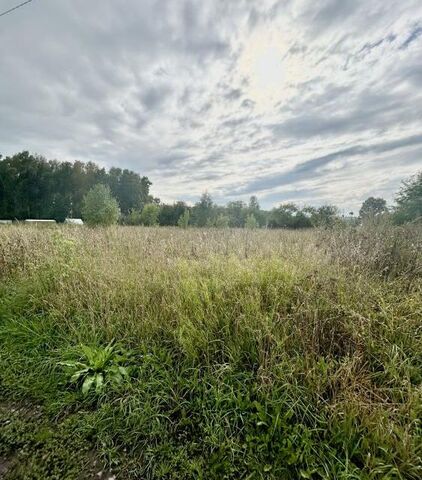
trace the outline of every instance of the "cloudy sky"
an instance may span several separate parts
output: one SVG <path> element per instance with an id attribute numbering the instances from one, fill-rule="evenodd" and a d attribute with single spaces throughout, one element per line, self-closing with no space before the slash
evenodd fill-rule
<path id="1" fill-rule="evenodd" d="M 135 170 L 153 180 L 153 193 L 166 201 L 183 199 L 194 202 L 205 189 L 220 203 L 256 194 L 265 208 L 287 201 L 309 204 L 335 203 L 346 210 L 356 210 L 367 195 L 382 195 L 390 201 L 401 180 L 422 168 L 422 0 L 35 0 L 0 19 L 0 154 L 9 154 L 25 149 L 54 159 L 95 161 L 104 166 L 119 166 Z M 15 6 L 18 0 L 0 0 L 0 11 Z"/>

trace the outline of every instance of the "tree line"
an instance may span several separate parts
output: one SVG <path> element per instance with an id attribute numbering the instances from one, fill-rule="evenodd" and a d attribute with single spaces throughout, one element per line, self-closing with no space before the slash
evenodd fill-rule
<path id="1" fill-rule="evenodd" d="M 251 196 L 248 202 L 240 200 L 231 201 L 224 206 L 217 205 L 208 193 L 204 193 L 196 204 L 191 207 L 182 201 L 167 205 L 150 194 L 151 183 L 148 178 L 130 170 L 112 167 L 108 171 L 91 162 L 60 162 L 23 152 L 0 159 L 0 219 L 13 220 L 52 218 L 60 222 L 69 217 L 82 218 L 89 224 L 112 224 L 117 222 L 127 225 L 153 225 L 188 227 L 186 226 L 207 227 L 258 228 L 262 227 L 299 229 L 314 227 L 331 227 L 346 221 L 353 223 L 388 218 L 398 224 L 422 220 L 422 172 L 404 181 L 396 197 L 396 204 L 390 209 L 384 199 L 371 197 L 364 201 L 357 217 L 351 211 L 347 217 L 341 216 L 338 208 L 332 204 L 318 207 L 306 206 L 302 208 L 293 203 L 282 204 L 269 211 L 261 209 L 257 196 Z"/>
<path id="2" fill-rule="evenodd" d="M 0 219 L 21 220 L 30 218 L 37 219 L 50 218 L 61 222 L 67 217 L 73 217 L 78 218 L 82 216 L 83 199 L 90 189 L 98 184 L 103 184 L 109 187 L 112 195 L 116 198 L 122 215 L 126 215 L 134 209 L 140 209 L 146 204 L 154 200 L 149 192 L 151 184 L 148 178 L 126 169 L 114 168 L 107 170 L 91 162 L 85 163 L 79 161 L 71 162 L 61 162 L 54 160 L 47 160 L 40 156 L 32 155 L 27 152 L 22 152 L 9 157 L 0 158 Z"/>

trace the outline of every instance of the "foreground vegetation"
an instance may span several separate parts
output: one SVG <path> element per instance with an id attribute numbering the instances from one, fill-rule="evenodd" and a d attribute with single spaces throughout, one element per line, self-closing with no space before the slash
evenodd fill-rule
<path id="1" fill-rule="evenodd" d="M 422 230 L 416 225 L 397 227 L 381 225 L 335 231 L 234 230 L 119 227 L 101 228 L 7 226 L 0 229 L 0 465 L 0 475 L 7 479 L 70 479 L 83 478 L 160 479 L 416 479 L 422 478 L 422 324 Z"/>

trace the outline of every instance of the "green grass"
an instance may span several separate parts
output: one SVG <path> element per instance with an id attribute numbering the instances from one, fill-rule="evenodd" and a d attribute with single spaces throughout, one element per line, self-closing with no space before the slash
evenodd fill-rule
<path id="1" fill-rule="evenodd" d="M 422 479 L 422 230 L 417 227 L 396 228 L 385 225 L 351 230 L 302 232 L 120 227 L 105 229 L 12 226 L 0 229 L 0 397 L 0 474 L 6 479 L 92 479 L 100 470 L 119 479 L 401 479 Z"/>

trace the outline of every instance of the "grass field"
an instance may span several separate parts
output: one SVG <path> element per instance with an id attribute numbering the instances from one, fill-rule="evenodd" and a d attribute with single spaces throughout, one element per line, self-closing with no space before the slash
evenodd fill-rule
<path id="1" fill-rule="evenodd" d="M 380 226 L 334 231 L 293 231 L 190 229 L 123 227 L 104 229 L 50 227 L 5 226 L 0 229 L 0 478 L 11 479 L 199 479 L 422 479 L 422 233 L 421 228 Z"/>

